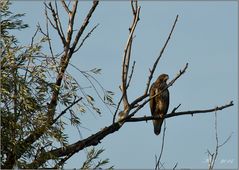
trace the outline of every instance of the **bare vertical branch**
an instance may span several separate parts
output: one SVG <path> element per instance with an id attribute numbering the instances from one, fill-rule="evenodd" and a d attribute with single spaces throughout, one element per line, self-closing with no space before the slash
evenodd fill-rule
<path id="1" fill-rule="evenodd" d="M 60 29 L 61 25 L 60 27 L 59 24 L 62 25 L 59 23 L 59 19 L 58 12 L 57 14 L 53 7 L 51 3 L 52 2 L 49 2 L 49 6 L 48 9 L 50 9 L 52 13 L 52 17 L 53 17 L 55 23 L 53 28 L 55 28 L 57 30 L 58 34 L 60 37 L 62 41 L 62 42 L 64 46 L 66 42 L 64 34 L 61 28 Z M 53 23 L 52 24 L 53 26 Z"/>
<path id="2" fill-rule="evenodd" d="M 215 131 L 215 136 L 216 144 L 214 153 L 211 153 L 208 149 L 207 153 L 208 151 L 208 158 L 209 156 L 208 163 L 209 170 L 213 170 L 214 167 L 216 162 L 219 151 L 219 148 L 226 144 L 229 140 L 231 138 L 232 134 L 230 135 L 229 136 L 222 144 L 219 144 L 218 132 L 217 123 L 217 114 L 215 110 L 215 121 L 214 125 Z"/>
<path id="3" fill-rule="evenodd" d="M 67 33 L 66 44 L 66 48 L 69 48 L 72 37 L 73 31 L 74 20 L 78 4 L 78 0 L 75 0 L 71 11 L 69 11 L 68 16 L 69 20 L 68 21 L 68 28 Z"/>
<path id="4" fill-rule="evenodd" d="M 64 34 L 64 32 L 62 26 L 60 17 L 58 11 L 57 1 L 55 0 L 55 1 L 56 15 L 59 27 L 61 33 L 64 39 L 65 39 Z"/>
<path id="5" fill-rule="evenodd" d="M 45 15 L 47 20 L 49 21 L 52 27 L 56 30 L 57 28 L 56 27 L 51 20 L 48 15 Z M 45 11 L 47 11 L 47 9 L 51 10 L 51 8 L 44 2 L 45 7 Z"/>
<path id="6" fill-rule="evenodd" d="M 130 31 L 124 50 L 124 52 L 122 66 L 122 83 L 121 87 L 123 99 L 124 106 L 124 110 L 128 110 L 129 108 L 129 104 L 127 94 L 127 79 L 129 67 L 130 58 L 132 42 L 133 40 L 133 34 L 135 30 L 137 24 L 139 20 L 140 7 L 136 7 L 138 8 L 136 9 L 133 8 L 134 17 L 133 22 L 129 30 L 131 30 Z M 135 12 L 137 13 L 134 13 Z"/>
<path id="7" fill-rule="evenodd" d="M 42 34 L 46 36 L 47 38 L 49 48 L 52 58 L 52 60 L 56 66 L 56 63 L 55 58 L 52 46 L 51 39 L 49 31 L 49 24 L 50 20 L 48 16 L 47 7 L 45 3 L 45 10 L 46 24 L 46 33 L 44 33 L 39 24 L 39 28 Z M 57 66 L 56 69 L 57 73 L 59 73 L 59 70 Z"/>
<path id="8" fill-rule="evenodd" d="M 130 76 L 129 74 L 129 79 L 126 86 L 126 88 L 127 90 L 129 86 L 133 75 L 134 69 L 136 62 L 134 61 L 132 66 Z"/>
<path id="9" fill-rule="evenodd" d="M 165 136 L 166 130 L 166 121 L 164 121 L 164 127 L 162 141 L 161 149 L 160 154 L 158 160 L 156 160 L 156 163 L 155 170 L 158 170 L 159 169 L 159 165 L 161 161 L 162 156 L 164 147 Z"/>
<path id="10" fill-rule="evenodd" d="M 215 125 L 214 129 L 215 127 L 215 136 L 216 142 L 215 153 L 210 153 L 209 149 L 208 151 L 209 159 L 209 170 L 212 170 L 215 164 L 217 158 L 218 152 L 218 146 L 219 144 L 218 139 L 217 124 L 217 114 L 215 111 L 215 120 L 214 127 Z"/>
<path id="11" fill-rule="evenodd" d="M 132 71 L 129 78 L 129 81 L 127 81 L 129 66 L 131 55 L 131 50 L 133 39 L 133 35 L 138 22 L 139 21 L 140 7 L 138 7 L 137 2 L 132 0 L 131 2 L 132 12 L 134 17 L 131 25 L 129 29 L 129 33 L 128 37 L 124 50 L 122 65 L 122 76 L 121 74 L 122 82 L 120 88 L 122 92 L 122 96 L 118 103 L 116 110 L 113 117 L 113 123 L 115 122 L 115 118 L 121 103 L 123 100 L 124 109 L 125 110 L 120 113 L 121 114 L 120 119 L 121 119 L 125 118 L 128 114 L 130 109 L 130 106 L 128 100 L 127 93 L 127 89 L 130 83 L 132 76 L 135 63 L 133 64 Z"/>

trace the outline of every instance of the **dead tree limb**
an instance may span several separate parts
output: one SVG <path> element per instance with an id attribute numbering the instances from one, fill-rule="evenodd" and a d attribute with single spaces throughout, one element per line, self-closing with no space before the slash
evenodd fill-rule
<path id="1" fill-rule="evenodd" d="M 125 110 L 121 112 L 121 117 L 124 118 L 128 115 L 130 108 L 127 95 L 127 89 L 130 83 L 132 76 L 135 63 L 135 61 L 133 65 L 131 74 L 129 78 L 129 81 L 127 81 L 129 66 L 131 55 L 131 49 L 133 41 L 133 35 L 138 22 L 139 21 L 140 7 L 138 7 L 137 1 L 131 1 L 132 12 L 134 17 L 131 25 L 129 29 L 129 33 L 124 50 L 124 52 L 122 64 L 122 82 L 120 88 L 122 92 L 122 94 L 121 98 L 118 103 L 113 118 L 113 124 L 115 121 L 115 119 L 122 101 L 123 101 L 124 109 Z"/>
<path id="2" fill-rule="evenodd" d="M 141 7 L 137 7 L 137 9 L 133 9 L 137 12 L 135 14 L 134 12 L 134 17 L 132 25 L 129 30 L 131 30 L 130 31 L 126 45 L 124 51 L 122 66 L 122 83 L 121 87 L 122 93 L 123 98 L 124 110 L 128 110 L 129 108 L 129 104 L 127 96 L 127 81 L 129 66 L 130 59 L 131 49 L 133 38 L 133 34 L 135 30 L 137 24 L 139 20 L 140 8 Z"/>
<path id="3" fill-rule="evenodd" d="M 53 156 L 54 157 L 62 157 L 72 155 L 87 147 L 97 145 L 102 142 L 100 141 L 110 134 L 115 132 L 119 130 L 122 126 L 119 122 L 116 122 L 106 127 L 94 134 L 86 138 L 87 139 L 80 140 L 68 146 L 55 149 L 48 152 L 42 153 L 40 155 L 29 167 L 33 168 L 37 168 L 38 167 L 49 159 L 49 155 Z M 196 110 L 180 112 L 175 112 L 164 116 L 165 119 L 168 118 L 183 115 L 201 114 L 204 113 L 213 112 L 227 108 L 233 106 L 232 102 L 229 103 L 229 104 L 222 106 L 210 109 L 200 110 Z M 146 117 L 132 118 L 126 119 L 125 122 L 135 122 L 146 121 L 155 119 L 159 119 L 157 117 L 147 116 L 149 117 L 144 116 Z"/>
<path id="4" fill-rule="evenodd" d="M 222 110 L 226 108 L 230 107 L 234 105 L 232 101 L 230 103 L 222 106 L 218 106 L 216 107 L 211 109 L 199 110 L 184 111 L 180 112 L 172 112 L 163 116 L 164 119 L 165 117 L 165 119 L 177 116 L 187 115 L 191 115 L 204 113 L 208 113 L 217 111 Z M 142 117 L 137 117 L 131 118 L 124 120 L 127 122 L 136 122 L 152 120 L 158 119 L 158 118 L 151 116 L 146 116 Z"/>

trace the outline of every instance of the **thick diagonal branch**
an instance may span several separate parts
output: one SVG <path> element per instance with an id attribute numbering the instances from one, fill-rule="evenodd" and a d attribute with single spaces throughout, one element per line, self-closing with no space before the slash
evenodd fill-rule
<path id="1" fill-rule="evenodd" d="M 119 130 L 122 126 L 118 123 L 114 123 L 109 126 L 104 128 L 98 132 L 92 135 L 85 139 L 84 139 L 65 147 L 63 147 L 49 151 L 50 152 L 41 153 L 39 157 L 33 162 L 29 168 L 37 168 L 42 164 L 48 160 L 51 156 L 56 157 L 63 157 L 68 155 L 72 155 L 87 147 L 92 146 L 94 146 L 100 143 L 102 139 L 109 135 L 110 134 L 115 132 Z M 186 111 L 180 112 L 175 112 L 168 114 L 164 116 L 165 120 L 167 118 L 184 115 L 188 115 L 205 113 L 218 111 L 233 106 L 233 105 L 232 101 L 228 104 L 223 106 L 217 107 L 211 109 L 199 110 Z M 147 116 L 149 117 L 144 116 L 146 117 L 132 118 L 126 119 L 125 122 L 134 122 L 145 121 L 149 120 L 158 119 L 157 117 Z"/>
<path id="2" fill-rule="evenodd" d="M 90 146 L 94 146 L 98 144 L 104 138 L 110 134 L 115 132 L 119 130 L 121 126 L 117 123 L 115 123 L 105 128 L 83 140 L 79 140 L 79 141 L 68 146 L 52 150 L 48 152 L 44 152 L 40 154 L 38 158 L 33 161 L 28 167 L 29 168 L 37 168 L 48 160 L 52 158 L 50 157 L 61 157 L 71 155 L 73 155 L 83 149 Z"/>

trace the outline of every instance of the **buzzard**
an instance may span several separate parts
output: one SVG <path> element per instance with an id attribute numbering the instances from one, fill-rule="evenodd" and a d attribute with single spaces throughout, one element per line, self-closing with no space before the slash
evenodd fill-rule
<path id="1" fill-rule="evenodd" d="M 160 94 L 150 100 L 150 108 L 152 116 L 161 118 L 167 113 L 169 104 L 169 93 L 168 89 L 165 89 L 167 86 L 166 80 L 167 81 L 169 77 L 167 74 L 161 74 L 157 79 L 151 86 L 149 93 L 150 93 L 150 98 L 157 94 Z M 161 130 L 162 122 L 163 124 L 163 119 L 159 119 L 157 120 L 153 120 L 154 132 L 157 135 L 159 135 Z"/>

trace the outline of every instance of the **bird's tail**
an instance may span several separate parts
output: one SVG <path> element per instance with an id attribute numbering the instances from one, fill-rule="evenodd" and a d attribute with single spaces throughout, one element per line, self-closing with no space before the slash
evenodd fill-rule
<path id="1" fill-rule="evenodd" d="M 154 133 L 157 135 L 159 135 L 161 131 L 161 127 L 163 123 L 163 119 L 158 119 L 160 120 L 153 120 L 154 129 Z"/>

